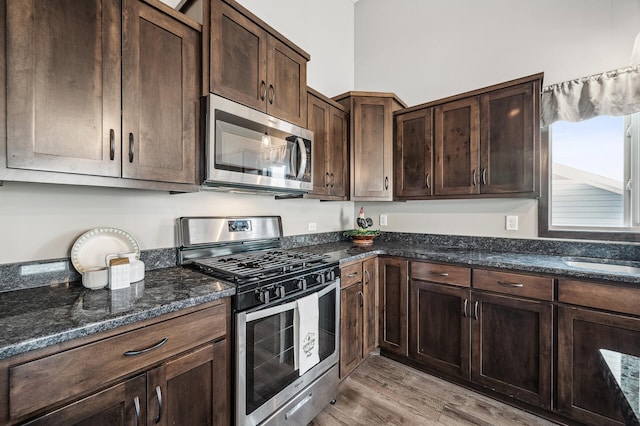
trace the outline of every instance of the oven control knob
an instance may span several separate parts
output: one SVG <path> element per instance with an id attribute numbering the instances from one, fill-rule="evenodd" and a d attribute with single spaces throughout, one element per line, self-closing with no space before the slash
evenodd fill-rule
<path id="1" fill-rule="evenodd" d="M 335 272 L 332 270 L 328 271 L 327 271 L 325 275 L 325 280 L 328 281 L 326 282 L 335 280 Z"/>
<path id="2" fill-rule="evenodd" d="M 256 295 L 258 299 L 261 302 L 265 304 L 268 304 L 270 300 L 270 294 L 268 289 L 264 289 L 266 290 L 258 290 L 256 291 Z"/>
<path id="3" fill-rule="evenodd" d="M 314 276 L 314 280 L 315 284 L 322 284 L 324 281 L 324 273 L 321 272 Z"/>
<path id="4" fill-rule="evenodd" d="M 305 278 L 303 278 L 299 280 L 297 284 L 298 289 L 303 291 L 307 289 L 307 283 Z"/>
<path id="5" fill-rule="evenodd" d="M 276 297 L 280 298 L 284 298 L 286 294 L 284 285 L 280 285 L 276 287 L 275 292 Z"/>

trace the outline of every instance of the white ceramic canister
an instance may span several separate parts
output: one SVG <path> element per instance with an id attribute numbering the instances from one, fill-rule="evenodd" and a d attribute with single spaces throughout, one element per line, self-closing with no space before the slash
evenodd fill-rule
<path id="1" fill-rule="evenodd" d="M 145 273 L 145 267 L 144 263 L 136 258 L 136 252 L 124 252 L 115 254 L 107 255 L 106 260 L 107 265 L 109 264 L 109 260 L 116 257 L 121 258 L 128 258 L 129 262 L 129 269 L 130 277 L 129 281 L 132 283 L 140 281 L 144 279 Z"/>

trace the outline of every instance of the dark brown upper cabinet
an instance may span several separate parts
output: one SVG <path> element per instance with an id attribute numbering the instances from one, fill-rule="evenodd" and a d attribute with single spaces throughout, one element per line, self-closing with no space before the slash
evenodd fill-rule
<path id="1" fill-rule="evenodd" d="M 300 49 L 239 4 L 230 0 L 212 0 L 211 5 L 211 29 L 209 59 L 210 91 L 256 109 L 260 110 L 305 128 L 307 120 L 306 68 L 310 55 Z"/>
<path id="2" fill-rule="evenodd" d="M 308 87 L 308 117 L 307 128 L 314 133 L 313 150 L 313 173 L 314 187 L 309 197 L 327 200 L 348 200 L 348 187 L 348 115 L 345 108 L 314 90 Z"/>
<path id="3" fill-rule="evenodd" d="M 74 184 L 162 189 L 181 191 L 197 189 L 197 143 L 199 130 L 198 107 L 201 83 L 195 71 L 201 69 L 199 56 L 200 26 L 155 0 L 105 0 L 86 2 L 37 0 L 27 3 L 11 0 L 0 11 L 0 15 L 6 15 L 6 139 L 0 140 L 0 160 L 7 159 L 0 169 L 0 179 Z"/>
<path id="4" fill-rule="evenodd" d="M 396 176 L 395 199 L 457 198 L 474 197 L 504 197 L 511 196 L 534 197 L 539 196 L 540 166 L 539 96 L 543 74 L 538 74 L 402 110 L 396 113 Z"/>
<path id="5" fill-rule="evenodd" d="M 396 138 L 394 151 L 395 183 L 395 199 L 420 199 L 429 198 L 433 193 L 433 174 L 432 155 L 433 151 L 432 134 L 432 108 L 425 109 L 396 115 Z"/>
<path id="6" fill-rule="evenodd" d="M 125 12 L 123 16 L 123 119 L 123 153 L 122 176 L 128 178 L 183 183 L 197 183 L 196 169 L 199 114 L 200 79 L 196 70 L 200 70 L 199 32 L 140 0 L 124 0 Z"/>
<path id="7" fill-rule="evenodd" d="M 434 143 L 435 165 L 434 194 L 439 195 L 453 195 L 478 194 L 480 186 L 478 178 L 479 170 L 479 114 L 478 99 L 474 97 L 469 99 L 462 99 L 435 107 L 435 132 Z"/>
<path id="8" fill-rule="evenodd" d="M 393 113 L 406 106 L 398 97 L 391 93 L 363 92 L 348 92 L 332 98 L 349 110 L 350 119 L 350 199 L 354 201 L 392 201 L 393 195 Z"/>

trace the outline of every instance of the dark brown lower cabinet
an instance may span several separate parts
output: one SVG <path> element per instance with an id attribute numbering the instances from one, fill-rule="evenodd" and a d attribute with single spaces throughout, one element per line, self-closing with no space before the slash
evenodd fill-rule
<path id="1" fill-rule="evenodd" d="M 502 393 L 543 408 L 551 409 L 552 383 L 552 348 L 553 310 L 552 303 L 473 292 L 468 312 L 471 322 L 472 333 L 471 376 L 472 381 Z"/>
<path id="2" fill-rule="evenodd" d="M 363 325 L 363 302 L 362 281 L 341 290 L 341 307 L 341 322 L 340 377 L 344 378 L 364 359 L 362 349 Z"/>
<path id="3" fill-rule="evenodd" d="M 470 326 L 469 321 L 463 314 L 464 309 L 470 298 L 470 289 L 453 287 L 414 280 L 410 280 L 410 313 L 409 358 L 452 375 L 468 379 L 470 378 Z"/>
<path id="4" fill-rule="evenodd" d="M 33 420 L 27 424 L 35 426 L 60 425 L 78 426 L 82 425 L 101 426 L 121 425 L 130 426 L 142 425 L 146 417 L 145 392 L 145 375 L 140 375 L 92 395 Z"/>
<path id="5" fill-rule="evenodd" d="M 565 306 L 559 306 L 558 313 L 558 410 L 564 414 L 587 424 L 598 425 L 623 425 L 624 421 L 615 400 L 613 391 L 605 380 L 599 359 L 598 349 L 608 349 L 640 357 L 640 319 L 619 315 Z"/>
<path id="6" fill-rule="evenodd" d="M 408 264 L 407 260 L 402 259 L 381 257 L 379 261 L 379 344 L 380 348 L 399 355 L 406 356 L 408 347 Z"/>

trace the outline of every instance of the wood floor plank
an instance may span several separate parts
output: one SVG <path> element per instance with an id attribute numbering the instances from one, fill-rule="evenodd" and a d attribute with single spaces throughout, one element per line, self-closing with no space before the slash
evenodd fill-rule
<path id="1" fill-rule="evenodd" d="M 330 405 L 311 422 L 309 426 L 320 426 L 429 425 L 466 426 L 470 425 L 497 426 L 531 425 L 548 426 L 556 424 L 546 420 L 409 367 L 376 354 L 371 356 L 340 384 L 339 394 L 335 405 Z"/>

